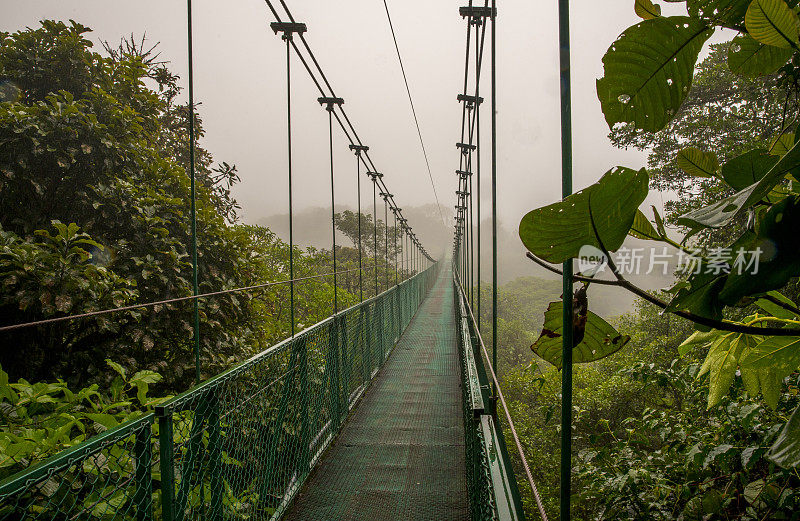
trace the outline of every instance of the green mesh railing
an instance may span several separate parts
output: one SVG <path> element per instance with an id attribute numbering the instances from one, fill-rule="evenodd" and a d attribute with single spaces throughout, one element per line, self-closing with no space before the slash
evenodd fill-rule
<path id="1" fill-rule="evenodd" d="M 476 521 L 504 520 L 524 520 L 524 515 L 516 480 L 506 448 L 504 437 L 497 420 L 495 407 L 481 353 L 477 330 L 465 296 L 456 277 L 454 296 L 458 324 L 464 412 L 465 452 L 467 479 L 471 518 Z"/>
<path id="2" fill-rule="evenodd" d="M 0 483 L 0 521 L 43 520 L 134 520 L 138 521 L 229 520 L 268 520 L 280 517 L 402 334 L 435 279 L 436 264 L 399 285 L 319 323 L 157 407 L 156 412 L 131 421 L 53 457 Z"/>

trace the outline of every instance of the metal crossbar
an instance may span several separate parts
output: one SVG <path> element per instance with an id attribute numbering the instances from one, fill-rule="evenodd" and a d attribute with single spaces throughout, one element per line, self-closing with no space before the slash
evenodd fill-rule
<path id="1" fill-rule="evenodd" d="M 0 521 L 45 520 L 55 521 L 80 520 L 182 521 L 187 520 L 272 520 L 280 517 L 406 328 L 436 277 L 437 264 L 398 285 L 323 321 L 157 407 L 156 412 L 131 421 L 57 455 L 0 483 Z"/>

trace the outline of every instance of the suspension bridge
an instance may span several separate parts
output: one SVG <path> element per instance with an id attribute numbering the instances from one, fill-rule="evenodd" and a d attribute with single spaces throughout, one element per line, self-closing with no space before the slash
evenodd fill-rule
<path id="1" fill-rule="evenodd" d="M 195 195 L 194 146 L 190 146 L 192 295 L 28 323 L 0 327 L 0 332 L 181 301 L 192 301 L 197 384 L 148 413 L 85 441 L 0 483 L 0 521 L 105 519 L 147 521 L 224 520 L 524 520 L 520 488 L 525 487 L 535 500 L 534 515 L 547 519 L 494 369 L 497 365 L 496 84 L 494 71 L 496 2 L 471 2 L 456 13 L 465 22 L 466 38 L 463 90 L 452 96 L 462 106 L 461 133 L 455 141 L 458 164 L 453 182 L 457 199 L 452 253 L 437 261 L 423 247 L 374 162 L 305 37 L 308 28 L 293 16 L 284 0 L 278 7 L 266 0 L 274 20 L 270 27 L 286 46 L 287 117 L 289 234 L 290 252 L 288 280 L 208 293 L 199 292 Z M 299 62 L 319 91 L 318 105 L 328 114 L 333 272 L 316 277 L 295 278 L 293 257 L 292 107 L 292 65 Z M 200 381 L 200 300 L 227 293 L 252 292 L 277 284 L 290 286 L 290 337 L 211 379 Z M 333 316 L 300 331 L 295 316 L 295 284 L 327 276 L 337 285 L 336 237 L 333 209 L 335 203 L 334 130 L 342 131 L 356 160 L 359 218 L 362 212 L 362 180 L 372 183 L 373 244 L 362 244 L 361 218 L 358 234 L 360 304 L 341 310 L 334 290 Z M 488 235 L 492 243 L 492 323 L 481 325 L 481 249 Z M 371 248 L 373 261 L 394 272 L 394 281 L 371 278 L 362 255 Z M 491 230 L 481 229 L 481 186 L 491 189 Z M 188 1 L 189 104 L 194 107 L 191 5 Z M 383 201 L 385 252 L 378 252 L 378 195 Z M 481 128 L 489 127 L 490 150 L 482 155 Z M 485 54 L 490 65 L 488 88 L 482 89 Z M 480 121 L 481 106 L 490 104 L 488 123 Z M 195 142 L 194 121 L 190 117 L 189 140 Z M 517 483 L 511 455 L 524 479 Z M 492 338 L 485 343 L 480 331 L 491 330 Z M 569 465 L 569 442 L 561 453 Z M 395 225 L 390 238 L 389 211 Z M 365 286 L 374 296 L 364 299 Z"/>

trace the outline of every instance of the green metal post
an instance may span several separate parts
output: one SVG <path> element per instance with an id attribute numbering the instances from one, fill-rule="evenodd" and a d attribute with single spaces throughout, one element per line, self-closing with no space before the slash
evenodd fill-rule
<path id="1" fill-rule="evenodd" d="M 173 420 L 171 411 L 157 406 L 155 411 L 159 426 L 159 450 L 161 479 L 160 486 L 161 490 L 162 518 L 163 521 L 174 521 L 174 515 L 175 490 L 174 459 L 173 432 Z"/>
<path id="2" fill-rule="evenodd" d="M 496 14 L 495 0 L 492 0 L 492 6 L 491 23 L 492 27 L 491 36 L 491 56 L 492 60 L 491 75 L 491 118 L 492 178 L 491 188 L 492 210 L 492 255 L 493 259 L 492 280 L 492 363 L 496 373 L 499 372 L 497 368 L 497 268 L 497 204 L 496 183 L 497 166 L 496 99 Z M 493 382 L 493 403 L 496 402 L 497 390 Z"/>
<path id="3" fill-rule="evenodd" d="M 476 190 L 477 200 L 476 204 L 477 216 L 477 244 L 476 271 L 477 315 L 476 317 L 478 330 L 480 330 L 481 320 L 481 187 L 480 134 L 480 103 L 476 103 L 475 111 L 476 129 L 475 149 L 476 163 Z M 478 43 L 478 39 L 476 36 L 476 42 L 475 93 L 476 99 L 479 99 L 480 87 L 480 68 L 481 60 Z M 484 36 L 485 34 L 485 25 L 484 27 Z"/>
<path id="4" fill-rule="evenodd" d="M 572 284 L 573 264 L 571 259 L 563 263 L 563 311 L 562 366 L 561 463 L 560 492 L 560 521 L 569 521 L 571 517 L 570 507 L 571 487 L 571 430 L 572 408 L 572 347 L 573 342 L 572 307 Z M 572 191 L 572 156 L 570 55 L 569 0 L 559 0 L 560 87 L 561 117 L 562 194 L 565 199 Z"/>
<path id="5" fill-rule="evenodd" d="M 193 293 L 195 297 L 199 294 L 197 242 L 195 170 L 195 136 L 194 113 L 193 64 L 193 41 L 192 18 L 192 0 L 187 0 L 187 7 L 188 81 L 189 109 L 189 141 L 190 173 L 190 200 L 191 244 Z M 199 299 L 193 298 L 193 328 L 196 383 L 200 382 L 201 378 L 200 369 L 200 334 Z"/>
<path id="6" fill-rule="evenodd" d="M 136 506 L 136 517 L 137 521 L 153 521 L 152 488 L 151 466 L 152 462 L 152 445 L 151 441 L 152 435 L 152 428 L 150 424 L 146 424 L 136 435 L 134 449 L 135 461 L 136 463 L 135 472 L 136 494 L 135 492 L 134 502 Z"/>

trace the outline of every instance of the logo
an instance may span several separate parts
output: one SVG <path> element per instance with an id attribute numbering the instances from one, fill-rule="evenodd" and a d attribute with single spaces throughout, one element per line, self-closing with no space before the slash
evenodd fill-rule
<path id="1" fill-rule="evenodd" d="M 585 245 L 580 248 L 578 258 L 578 270 L 582 275 L 590 277 L 603 272 L 607 264 L 608 259 L 604 253 L 598 248 L 591 245 Z"/>

